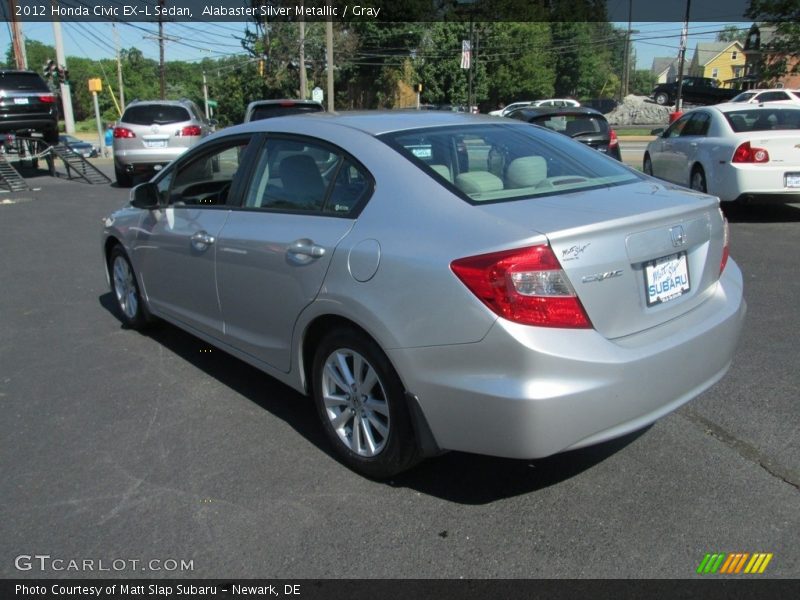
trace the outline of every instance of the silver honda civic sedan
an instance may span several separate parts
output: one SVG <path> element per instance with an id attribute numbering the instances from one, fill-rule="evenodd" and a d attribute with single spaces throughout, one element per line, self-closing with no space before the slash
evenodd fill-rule
<path id="1" fill-rule="evenodd" d="M 344 464 L 369 477 L 384 478 L 409 468 L 423 458 L 451 449 L 514 458 L 536 458 L 604 441 L 646 426 L 713 386 L 729 368 L 745 314 L 741 271 L 728 255 L 728 229 L 717 198 L 657 181 L 560 134 L 517 121 L 428 111 L 302 115 L 251 122 L 212 135 L 131 192 L 130 204 L 106 218 L 102 239 L 103 261 L 123 324 L 137 330 L 161 318 L 249 363 L 314 399 L 324 430 Z"/>

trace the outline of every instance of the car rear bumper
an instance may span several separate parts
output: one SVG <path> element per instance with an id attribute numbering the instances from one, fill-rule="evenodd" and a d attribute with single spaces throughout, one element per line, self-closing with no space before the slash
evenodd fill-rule
<path id="1" fill-rule="evenodd" d="M 6 119 L 0 119 L 0 132 L 4 133 L 9 132 L 22 132 L 33 131 L 42 133 L 46 131 L 51 132 L 56 131 L 58 126 L 55 117 L 38 117 L 34 118 Z"/>
<path id="2" fill-rule="evenodd" d="M 151 170 L 157 166 L 165 166 L 188 150 L 188 147 L 178 147 L 174 148 L 158 149 L 158 152 L 148 149 L 124 150 L 114 150 L 114 158 L 118 165 L 129 172 Z"/>
<path id="3" fill-rule="evenodd" d="M 415 394 L 439 448 L 515 458 L 537 458 L 615 438 L 648 425 L 701 393 L 720 379 L 729 368 L 745 314 L 741 272 L 734 262 L 730 260 L 715 291 L 704 303 L 678 319 L 640 333 L 614 340 L 606 339 L 594 330 L 559 330 L 521 326 L 499 319 L 482 341 L 472 344 L 394 350 L 387 352 L 410 393 Z"/>
<path id="4" fill-rule="evenodd" d="M 720 165 L 719 174 L 717 183 L 718 191 L 711 191 L 723 201 L 731 201 L 748 197 L 759 198 L 765 198 L 785 202 L 800 202 L 800 188 L 787 188 L 785 177 L 787 173 L 800 174 L 800 166 L 773 166 L 766 164 L 751 164 L 736 165 L 730 164 Z"/>

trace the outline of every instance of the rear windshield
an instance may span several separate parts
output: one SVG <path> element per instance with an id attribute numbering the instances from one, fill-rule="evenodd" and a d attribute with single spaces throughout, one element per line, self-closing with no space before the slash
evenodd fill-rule
<path id="1" fill-rule="evenodd" d="M 16 90 L 23 91 L 50 92 L 48 86 L 40 76 L 34 73 L 0 73 L 0 89 L 12 91 Z"/>
<path id="2" fill-rule="evenodd" d="M 142 105 L 129 107 L 123 116 L 122 121 L 129 124 L 144 125 L 156 124 L 160 125 L 177 123 L 191 120 L 191 116 L 188 110 L 183 107 L 174 105 Z"/>
<path id="3" fill-rule="evenodd" d="M 275 117 L 304 113 L 319 112 L 323 110 L 322 106 L 317 104 L 297 104 L 285 105 L 274 103 L 276 104 L 269 104 L 259 105 L 254 108 L 249 120 L 252 121 Z"/>
<path id="4" fill-rule="evenodd" d="M 579 114 L 574 114 L 570 115 L 541 115 L 529 121 L 534 124 L 539 125 L 560 133 L 573 137 L 580 137 L 581 135 L 598 134 L 604 134 L 608 133 L 608 125 L 605 118 L 593 115 Z"/>
<path id="5" fill-rule="evenodd" d="M 763 108 L 759 107 L 748 110 L 739 110 L 724 113 L 726 118 L 734 132 L 750 132 L 774 130 L 789 130 L 800 129 L 800 109 L 788 108 Z"/>
<path id="6" fill-rule="evenodd" d="M 440 183 L 472 203 L 483 202 L 498 202 L 635 182 L 641 178 L 634 171 L 594 150 L 553 132 L 519 123 L 500 123 L 410 130 L 378 136 L 385 142 L 403 155 Z"/>

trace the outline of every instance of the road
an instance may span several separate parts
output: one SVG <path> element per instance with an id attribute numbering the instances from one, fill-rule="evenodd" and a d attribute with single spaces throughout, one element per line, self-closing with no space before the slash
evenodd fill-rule
<path id="1" fill-rule="evenodd" d="M 731 371 L 716 387 L 649 428 L 613 442 L 541 460 L 505 460 L 453 452 L 429 461 L 388 483 L 371 482 L 345 469 L 330 453 L 311 402 L 254 369 L 167 324 L 144 335 L 120 327 L 99 259 L 100 218 L 125 203 L 128 191 L 111 186 L 92 186 L 41 175 L 28 179 L 39 191 L 0 194 L 0 398 L 4 412 L 0 424 L 0 577 L 48 576 L 365 578 L 688 578 L 708 552 L 769 552 L 775 554 L 763 577 L 800 577 L 800 450 L 797 355 L 800 308 L 796 261 L 800 213 L 798 206 L 756 206 L 729 210 L 732 255 L 743 268 L 749 312 Z M 20 571 L 17 556 L 38 554 L 66 560 L 123 560 L 121 569 L 109 572 L 56 570 L 52 564 Z M 168 559 L 186 568 L 163 569 Z"/>

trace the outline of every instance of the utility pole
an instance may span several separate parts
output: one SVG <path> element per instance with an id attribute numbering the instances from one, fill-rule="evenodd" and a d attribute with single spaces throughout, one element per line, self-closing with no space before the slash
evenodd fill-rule
<path id="1" fill-rule="evenodd" d="M 475 60 L 473 49 L 474 39 L 473 41 L 474 27 L 472 13 L 470 13 L 469 28 L 469 38 L 470 60 L 468 75 L 468 107 L 467 111 L 470 115 L 472 113 L 473 97 L 473 69 Z"/>
<path id="2" fill-rule="evenodd" d="M 120 52 L 119 33 L 114 23 L 112 23 L 112 27 L 114 36 L 117 67 L 117 71 L 119 92 L 119 104 L 124 110 L 125 104 L 125 100 L 123 82 L 122 65 L 121 63 Z"/>
<path id="3" fill-rule="evenodd" d="M 207 79 L 205 71 L 203 71 L 203 85 L 204 105 L 206 121 L 210 119 L 209 103 Z"/>
<path id="4" fill-rule="evenodd" d="M 334 110 L 334 69 L 333 46 L 333 35 L 332 20 L 329 18 L 326 22 L 326 43 L 327 65 L 327 103 L 328 111 L 333 112 Z M 331 0 L 327 0 L 327 5 L 331 7 Z"/>
<path id="5" fill-rule="evenodd" d="M 17 21 L 16 14 L 17 9 L 16 0 L 9 0 L 9 7 L 12 32 L 12 42 L 16 66 L 20 70 L 27 70 L 27 57 L 26 50 L 22 33 L 22 27 L 21 23 Z"/>
<path id="6" fill-rule="evenodd" d="M 65 123 L 65 129 L 68 134 L 75 134 L 75 127 L 70 86 L 65 77 L 61 77 L 59 82 Z M 56 19 L 52 22 L 56 51 L 57 67 L 64 67 L 64 73 L 67 71 L 66 59 L 63 47 L 63 41 L 61 33 L 61 25 L 60 20 Z M 53 6 L 57 6 L 57 1 L 53 0 Z"/>
<path id="7" fill-rule="evenodd" d="M 629 91 L 630 59 L 630 45 L 631 33 L 632 11 L 632 0 L 629 0 L 629 5 L 628 24 L 625 41 L 624 56 L 624 70 L 621 85 L 621 94 L 620 101 L 624 100 L 625 96 L 627 96 Z"/>
<path id="8" fill-rule="evenodd" d="M 162 9 L 159 14 L 158 24 L 159 58 L 160 97 L 162 100 L 165 99 L 165 64 L 164 43 L 163 20 L 163 11 L 165 3 L 165 0 L 159 0 L 159 4 Z"/>
<path id="9" fill-rule="evenodd" d="M 681 40 L 679 55 L 678 80 L 678 84 L 676 96 L 676 103 L 675 112 L 681 112 L 683 103 L 682 95 L 683 79 L 683 75 L 685 60 L 685 55 L 688 33 L 688 27 L 690 15 L 690 8 L 691 0 L 686 0 L 686 11 Z"/>
<path id="10" fill-rule="evenodd" d="M 299 33 L 300 37 L 299 50 L 299 63 L 300 61 L 299 70 L 300 92 L 299 96 L 301 100 L 305 100 L 307 95 L 307 86 L 305 62 L 305 25 L 304 18 L 302 15 L 299 21 Z M 301 2 L 301 8 L 303 8 L 303 2 Z"/>

